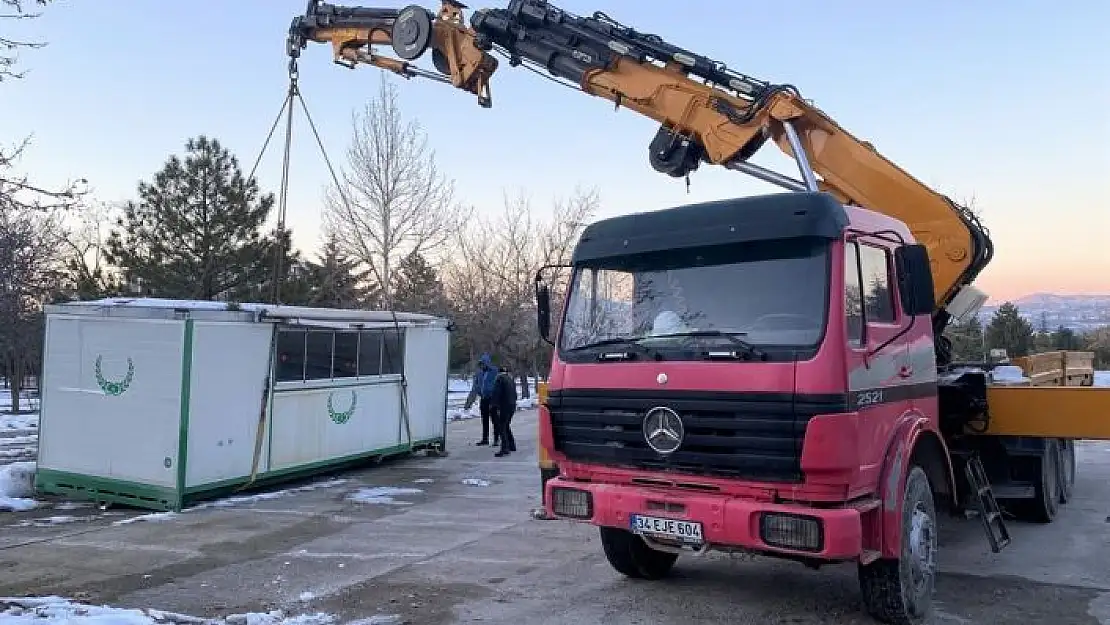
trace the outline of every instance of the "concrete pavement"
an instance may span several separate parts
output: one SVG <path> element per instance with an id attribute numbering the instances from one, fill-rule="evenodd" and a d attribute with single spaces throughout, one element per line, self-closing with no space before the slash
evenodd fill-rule
<path id="1" fill-rule="evenodd" d="M 448 458 L 413 457 L 318 480 L 267 498 L 247 496 L 175 515 L 151 515 L 135 510 L 49 505 L 28 513 L 0 513 L 0 596 L 55 594 L 93 603 L 152 608 L 209 617 L 279 608 L 291 613 L 330 612 L 345 621 L 387 615 L 417 625 L 459 623 L 551 624 L 778 623 L 873 623 L 860 610 L 854 566 L 844 565 L 813 571 L 794 563 L 715 556 L 679 559 L 673 580 L 639 583 L 621 578 L 606 563 L 594 528 L 566 522 L 530 520 L 529 512 L 539 501 L 535 446 L 535 412 L 526 410 L 514 420 L 520 452 L 504 459 L 493 458 L 491 448 L 470 446 L 481 426 L 475 420 L 450 424 Z M 1015 542 L 1002 554 L 992 555 L 976 521 L 946 523 L 942 537 L 938 623 L 999 625 L 1009 623 L 1110 624 L 1110 505 L 1110 446 L 1089 443 L 1080 449 L 1076 496 L 1052 526 L 1010 524 Z"/>

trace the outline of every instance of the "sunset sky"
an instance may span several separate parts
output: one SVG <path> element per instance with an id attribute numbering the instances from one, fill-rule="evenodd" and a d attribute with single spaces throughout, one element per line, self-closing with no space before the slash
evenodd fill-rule
<path id="1" fill-rule="evenodd" d="M 996 258 L 977 283 L 997 300 L 1038 292 L 1110 292 L 1110 70 L 1109 3 L 1096 1 L 973 3 L 950 0 L 922 3 L 797 1 L 786 11 L 777 3 L 599 1 L 567 0 L 558 6 L 581 15 L 601 10 L 620 21 L 764 79 L 794 84 L 834 119 L 925 182 L 958 199 L 974 198 L 996 243 Z M 290 20 L 305 9 L 306 0 L 61 1 L 48 8 L 40 20 L 4 24 L 6 36 L 49 40 L 49 46 L 20 54 L 26 79 L 0 84 L 0 132 L 9 145 L 32 133 L 33 143 L 19 167 L 42 185 L 87 176 L 99 200 L 134 199 L 137 181 L 150 178 L 189 137 L 204 133 L 219 139 L 250 169 L 287 89 L 285 39 Z M 482 211 L 498 211 L 504 191 L 526 190 L 540 207 L 580 185 L 599 187 L 606 216 L 776 189 L 738 174 L 708 167 L 694 174 L 689 194 L 683 182 L 655 173 L 647 163 L 647 146 L 656 124 L 503 63 L 493 82 L 494 108 L 481 110 L 471 96 L 428 81 L 399 81 L 404 112 L 424 125 L 441 168 L 456 180 L 458 198 Z M 301 59 L 301 87 L 333 161 L 342 164 L 353 111 L 375 96 L 381 73 L 369 68 L 352 71 L 331 64 L 329 48 L 313 44 Z M 329 176 L 302 115 L 296 119 L 289 219 L 298 246 L 314 255 L 319 239 L 321 191 Z M 276 145 L 269 149 L 258 174 L 265 190 L 278 192 L 281 153 Z M 755 160 L 793 174 L 785 159 L 774 153 Z"/>

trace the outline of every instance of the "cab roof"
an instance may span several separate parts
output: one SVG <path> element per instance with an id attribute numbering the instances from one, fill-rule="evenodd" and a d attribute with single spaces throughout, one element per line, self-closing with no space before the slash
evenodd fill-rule
<path id="1" fill-rule="evenodd" d="M 619 216 L 595 222 L 585 229 L 574 251 L 571 263 L 578 264 L 621 256 L 690 248 L 782 239 L 814 238 L 832 240 L 840 239 L 846 229 L 854 220 L 836 198 L 824 192 L 786 192 L 698 203 L 660 210 Z"/>

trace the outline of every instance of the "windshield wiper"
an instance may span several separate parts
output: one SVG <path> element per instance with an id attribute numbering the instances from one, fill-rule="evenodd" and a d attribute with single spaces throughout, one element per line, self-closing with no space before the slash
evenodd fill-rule
<path id="1" fill-rule="evenodd" d="M 656 360 L 662 360 L 661 355 L 654 350 L 638 342 L 640 338 L 623 337 L 618 337 L 590 343 L 567 350 L 567 352 L 577 352 L 619 345 L 633 347 L 641 353 Z M 602 353 L 598 355 L 598 360 L 621 360 L 626 359 L 631 356 L 622 352 L 614 352 L 610 353 Z"/>
<path id="2" fill-rule="evenodd" d="M 746 354 L 753 355 L 761 359 L 766 359 L 766 353 L 754 345 L 739 337 L 746 336 L 747 332 L 714 330 L 699 330 L 693 331 L 665 334 L 652 336 L 653 339 L 666 338 L 702 338 L 706 337 L 723 338 L 743 349 Z M 718 358 L 722 357 L 736 359 L 742 355 L 735 352 L 720 352 L 710 351 L 706 354 L 711 358 Z"/>

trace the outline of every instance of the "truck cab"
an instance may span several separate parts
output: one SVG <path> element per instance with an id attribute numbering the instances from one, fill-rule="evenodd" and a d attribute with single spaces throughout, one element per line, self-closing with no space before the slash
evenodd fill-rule
<path id="1" fill-rule="evenodd" d="M 913 537 L 920 571 L 931 575 L 935 545 L 934 493 L 952 493 L 952 474 L 938 426 L 937 372 L 930 315 L 935 305 L 927 255 L 902 222 L 865 209 L 842 205 L 828 194 L 813 192 L 738 198 L 612 218 L 589 225 L 578 242 L 558 327 L 546 401 L 541 408 L 540 442 L 560 468 L 560 476 L 545 483 L 547 514 L 599 525 L 609 562 L 623 573 L 637 577 L 663 576 L 679 553 L 712 549 L 751 551 L 814 563 L 857 560 L 863 565 L 904 556 L 902 493 L 913 455 L 927 480 Z M 550 336 L 550 296 L 545 285 L 538 289 L 541 335 Z"/>

